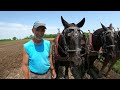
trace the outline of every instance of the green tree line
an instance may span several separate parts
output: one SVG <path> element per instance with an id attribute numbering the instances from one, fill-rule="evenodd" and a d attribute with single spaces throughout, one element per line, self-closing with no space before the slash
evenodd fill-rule
<path id="1" fill-rule="evenodd" d="M 57 34 L 46 34 L 45 33 L 44 38 L 56 38 L 57 36 Z M 13 39 L 0 39 L 0 41 L 5 41 L 14 40 L 18 40 L 18 38 L 16 37 L 11 38 Z M 32 35 L 30 35 L 24 38 L 22 39 L 31 39 L 35 37 Z M 85 33 L 84 31 L 85 36 L 88 37 L 88 33 Z"/>
<path id="2" fill-rule="evenodd" d="M 57 34 L 46 34 L 45 33 L 44 38 L 53 38 L 57 37 Z M 25 39 L 30 39 L 35 38 L 33 37 L 35 36 L 31 35 L 24 38 Z"/>

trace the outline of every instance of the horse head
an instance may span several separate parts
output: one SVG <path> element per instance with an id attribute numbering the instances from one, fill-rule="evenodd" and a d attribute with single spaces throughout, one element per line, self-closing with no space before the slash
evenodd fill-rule
<path id="1" fill-rule="evenodd" d="M 102 43 L 102 46 L 108 56 L 112 56 L 113 57 L 115 53 L 114 54 L 115 50 L 114 38 L 114 34 L 112 24 L 109 25 L 109 27 L 105 27 L 101 22 L 101 25 L 103 29 L 103 31 L 101 37 L 102 41 L 101 39 Z"/>
<path id="2" fill-rule="evenodd" d="M 119 51 L 120 51 L 120 31 L 114 31 L 114 39 L 115 37 L 114 41 L 115 39 L 116 50 Z"/>
<path id="3" fill-rule="evenodd" d="M 68 53 L 70 58 L 69 57 L 70 61 L 72 61 L 77 67 L 77 65 L 81 65 L 82 62 L 80 54 L 82 53 L 80 53 L 81 51 L 81 46 L 83 35 L 82 29 L 81 31 L 80 28 L 84 25 L 85 21 L 85 18 L 84 18 L 78 23 L 77 24 L 73 23 L 69 23 L 63 19 L 62 15 L 61 18 L 61 20 L 64 27 L 64 29 L 62 33 L 62 40 L 63 38 L 62 43 L 64 43 L 64 47 L 66 52 Z"/>
<path id="4" fill-rule="evenodd" d="M 113 58 L 115 49 L 114 38 L 114 34 L 112 24 L 109 25 L 109 27 L 104 26 L 101 22 L 101 24 L 102 28 L 96 30 L 93 34 L 94 38 L 93 36 L 93 39 L 96 38 L 97 38 L 96 41 L 94 39 L 93 41 L 93 45 L 95 48 L 98 47 L 96 51 L 97 51 L 101 48 L 99 47 L 102 47 L 105 53 L 105 55 L 112 56 Z"/>

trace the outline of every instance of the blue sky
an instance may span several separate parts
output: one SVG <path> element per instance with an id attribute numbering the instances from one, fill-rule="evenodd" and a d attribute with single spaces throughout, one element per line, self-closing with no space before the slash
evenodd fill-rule
<path id="1" fill-rule="evenodd" d="M 110 23 L 112 23 L 115 29 L 120 26 L 120 11 L 0 11 L 0 39 L 4 39 L 11 38 L 15 36 L 18 38 L 22 38 L 21 39 L 32 34 L 33 35 L 31 30 L 34 22 L 36 21 L 40 21 L 45 23 L 47 27 L 46 34 L 57 34 L 57 28 L 60 28 L 60 32 L 61 31 L 63 30 L 63 26 L 61 22 L 61 18 L 59 17 L 63 16 L 63 17 L 67 22 L 72 23 L 76 23 L 76 24 L 82 20 L 85 17 L 86 20 L 84 26 L 80 29 L 84 31 L 84 32 L 88 32 L 88 28 L 92 33 L 93 29 L 95 30 L 99 28 L 101 28 L 100 22 L 104 24 L 105 26 L 109 26 Z"/>

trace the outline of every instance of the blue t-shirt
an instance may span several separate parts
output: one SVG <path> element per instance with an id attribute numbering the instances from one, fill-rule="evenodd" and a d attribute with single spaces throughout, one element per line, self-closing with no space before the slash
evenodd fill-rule
<path id="1" fill-rule="evenodd" d="M 32 41 L 34 40 L 31 40 L 23 45 L 29 57 L 29 62 L 28 60 L 29 64 L 29 70 L 36 73 L 43 74 L 47 72 L 49 70 L 50 66 L 50 62 L 49 58 L 50 52 L 50 41 L 46 40 L 45 41 L 43 38 L 42 43 L 38 44 L 36 44 Z"/>

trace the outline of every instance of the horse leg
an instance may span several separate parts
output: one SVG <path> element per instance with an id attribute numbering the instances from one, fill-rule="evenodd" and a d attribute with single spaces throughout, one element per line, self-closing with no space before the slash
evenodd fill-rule
<path id="1" fill-rule="evenodd" d="M 97 79 L 99 77 L 98 74 L 99 70 L 94 66 L 94 61 L 96 60 L 97 56 L 93 56 L 95 57 L 89 58 L 90 62 L 89 60 L 89 67 L 87 72 L 93 79 Z"/>
<path id="2" fill-rule="evenodd" d="M 100 71 L 99 72 L 99 77 L 102 77 L 103 72 L 105 68 L 109 62 L 109 61 L 105 59 L 103 63 L 103 65 Z"/>
<path id="3" fill-rule="evenodd" d="M 69 79 L 68 74 L 68 67 L 65 67 L 65 79 Z"/>
<path id="4" fill-rule="evenodd" d="M 59 79 L 59 75 L 57 74 L 59 74 L 58 69 L 59 66 L 57 60 L 55 63 L 55 67 L 56 75 L 56 79 Z"/>
<path id="5" fill-rule="evenodd" d="M 109 73 L 113 66 L 117 61 L 118 60 L 114 60 L 111 64 L 109 68 L 108 69 L 108 70 L 105 75 L 107 78 L 108 73 Z"/>
<path id="6" fill-rule="evenodd" d="M 72 65 L 71 68 L 71 72 L 75 80 L 76 79 L 81 79 L 82 78 L 81 67 L 76 66 Z"/>
<path id="7" fill-rule="evenodd" d="M 79 68 L 80 72 L 80 79 L 84 79 L 85 76 L 87 76 L 87 68 L 86 70 L 84 66 L 80 66 L 80 70 Z"/>
<path id="8" fill-rule="evenodd" d="M 92 57 L 90 57 L 89 60 L 89 69 L 93 68 L 94 67 L 94 63 L 97 57 L 98 56 L 94 57 L 96 56 Z"/>
<path id="9" fill-rule="evenodd" d="M 98 75 L 96 69 L 95 71 L 96 67 L 94 66 L 94 62 L 92 63 L 90 63 L 89 70 L 88 68 L 87 74 L 89 74 L 89 78 L 96 79 L 98 78 Z M 96 60 L 94 59 L 93 59 L 94 61 Z"/>
<path id="10" fill-rule="evenodd" d="M 66 63 L 65 68 L 65 79 L 69 79 L 68 75 L 68 71 L 69 63 Z"/>

